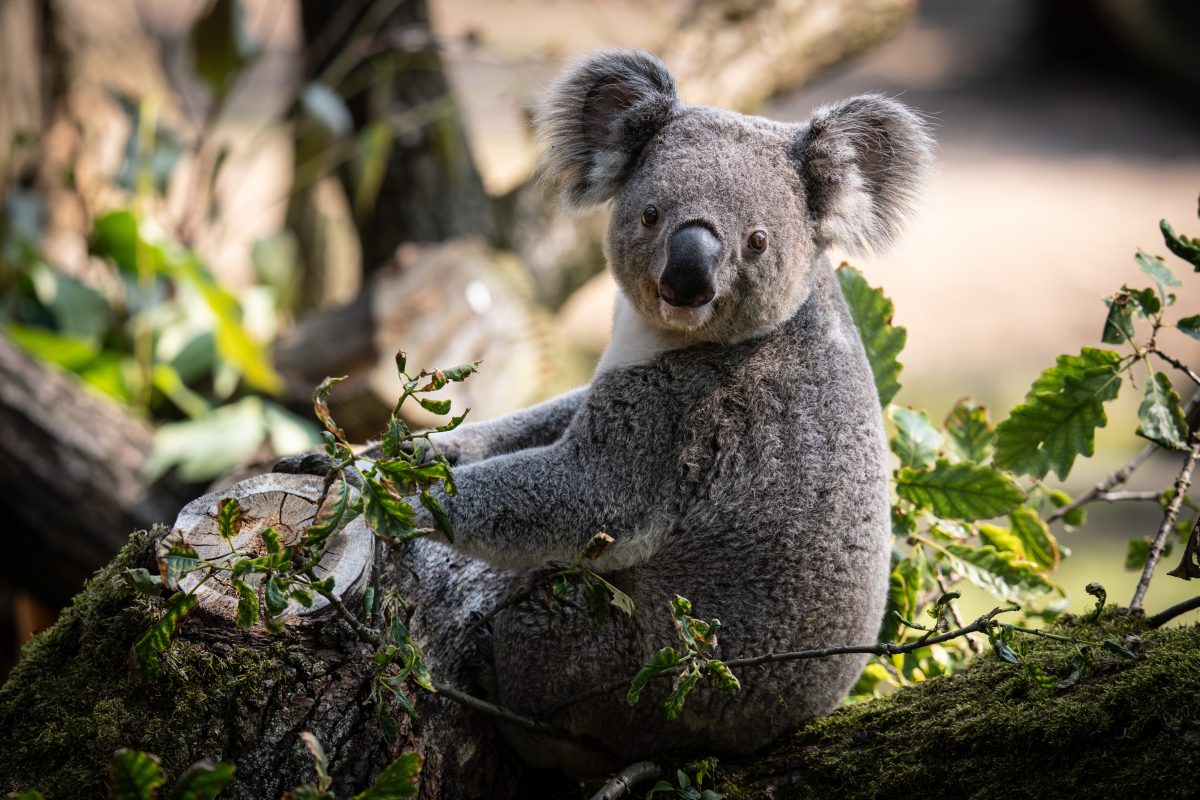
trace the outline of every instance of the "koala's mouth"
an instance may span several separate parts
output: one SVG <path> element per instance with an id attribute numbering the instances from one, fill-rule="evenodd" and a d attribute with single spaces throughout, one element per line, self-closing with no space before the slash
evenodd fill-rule
<path id="1" fill-rule="evenodd" d="M 695 331 L 710 322 L 717 313 L 722 298 L 717 297 L 701 306 L 694 307 L 676 306 L 668 303 L 659 296 L 657 302 L 659 315 L 668 328 L 681 331 Z"/>

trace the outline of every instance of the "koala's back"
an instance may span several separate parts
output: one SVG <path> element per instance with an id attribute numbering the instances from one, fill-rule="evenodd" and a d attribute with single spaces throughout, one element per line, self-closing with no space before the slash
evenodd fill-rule
<path id="1" fill-rule="evenodd" d="M 718 656 L 727 659 L 840 644 L 873 643 L 883 614 L 890 547 L 885 444 L 878 401 L 864 352 L 829 264 L 823 258 L 813 265 L 812 294 L 792 319 L 766 337 L 732 346 L 703 345 L 661 355 L 650 363 L 603 376 L 565 436 L 628 451 L 628 496 L 612 498 L 608 530 L 618 539 L 611 580 L 631 595 L 637 607 L 632 620 L 619 615 L 596 628 L 581 600 L 515 608 L 501 615 L 496 624 L 496 663 L 504 704 L 532 713 L 636 671 L 657 648 L 678 644 L 667 607 L 675 593 L 692 600 L 694 616 L 723 620 Z M 630 757 L 676 749 L 747 753 L 812 716 L 830 711 L 854 682 L 867 658 L 846 656 L 752 667 L 738 672 L 744 689 L 732 697 L 704 685 L 692 693 L 679 720 L 665 722 L 660 706 L 671 681 L 656 681 L 633 709 L 617 694 L 573 706 L 552 719 L 574 731 L 601 739 Z M 563 755 L 538 752 L 546 743 L 525 742 L 527 758 L 561 763 Z M 622 541 L 645 552 L 620 569 Z M 634 407 L 638 430 L 627 428 Z"/>

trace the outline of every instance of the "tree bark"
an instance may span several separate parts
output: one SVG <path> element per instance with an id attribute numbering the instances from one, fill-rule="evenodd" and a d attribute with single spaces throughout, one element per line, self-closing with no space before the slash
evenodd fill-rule
<path id="1" fill-rule="evenodd" d="M 181 503 L 195 495 L 195 489 L 168 479 L 147 487 L 138 475 L 152 447 L 153 430 L 113 403 L 86 391 L 71 376 L 33 360 L 0 335 L 0 502 L 5 558 L 0 560 L 5 582 L 23 588 L 53 608 L 67 603 L 90 574 L 110 560 L 126 539 L 124 532 L 173 518 Z"/>

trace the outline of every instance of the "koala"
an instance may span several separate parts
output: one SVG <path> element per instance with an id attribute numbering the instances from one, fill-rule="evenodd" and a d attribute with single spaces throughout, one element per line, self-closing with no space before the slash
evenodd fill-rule
<path id="1" fill-rule="evenodd" d="M 667 66 L 641 51 L 601 51 L 565 70 L 536 113 L 543 177 L 571 209 L 611 202 L 605 254 L 619 290 L 612 339 L 589 386 L 500 419 L 462 426 L 441 439 L 456 462 L 457 496 L 438 495 L 454 526 L 454 548 L 512 571 L 514 592 L 549 562 L 570 562 L 601 528 L 614 537 L 595 568 L 634 600 L 635 611 L 596 626 L 581 598 L 514 604 L 492 622 L 497 703 L 532 716 L 622 676 L 632 676 L 656 650 L 679 645 L 668 608 L 675 594 L 689 598 L 698 617 L 723 621 L 717 652 L 721 659 L 875 641 L 885 606 L 891 542 L 886 447 L 879 401 L 868 362 L 826 250 L 880 248 L 899 233 L 932 160 L 932 140 L 920 117 L 894 100 L 868 94 L 818 109 L 804 124 L 783 123 L 681 101 Z M 689 697 L 680 718 L 667 722 L 660 707 L 672 681 L 653 681 L 633 707 L 617 692 L 555 711 L 546 721 L 607 746 L 608 756 L 513 729 L 507 735 L 527 761 L 589 773 L 668 750 L 743 755 L 838 705 L 854 683 L 868 657 L 846 655 L 744 668 L 737 696 L 702 683 Z"/>

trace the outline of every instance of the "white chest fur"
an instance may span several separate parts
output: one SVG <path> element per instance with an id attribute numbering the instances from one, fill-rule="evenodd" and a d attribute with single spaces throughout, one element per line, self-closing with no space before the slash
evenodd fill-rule
<path id="1" fill-rule="evenodd" d="M 663 330 L 653 326 L 641 317 L 630 305 L 622 293 L 618 291 L 614 305 L 612 337 L 596 369 L 597 375 L 609 370 L 622 368 L 648 362 L 660 353 L 683 348 L 692 343 L 691 339 L 682 333 Z"/>

